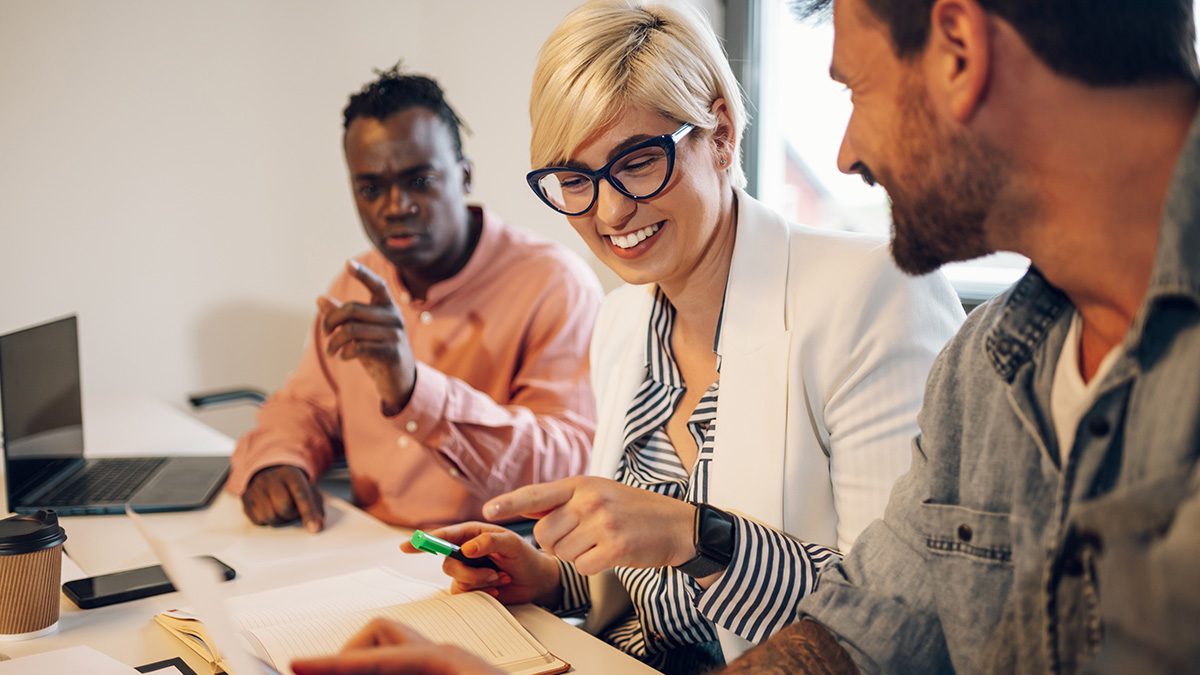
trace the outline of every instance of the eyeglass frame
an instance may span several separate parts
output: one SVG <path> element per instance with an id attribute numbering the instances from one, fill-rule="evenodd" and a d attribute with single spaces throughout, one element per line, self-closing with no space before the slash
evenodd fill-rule
<path id="1" fill-rule="evenodd" d="M 599 191 L 599 182 L 602 178 L 621 194 L 631 199 L 640 201 L 655 197 L 665 189 L 673 174 L 677 144 L 689 133 L 697 127 L 693 124 L 685 122 L 680 128 L 669 134 L 665 134 L 644 140 L 624 150 L 600 169 L 591 171 L 577 167 L 557 166 L 530 171 L 526 177 L 528 185 L 544 203 L 557 212 L 570 217 L 580 216 L 592 209 L 598 199 Z M 656 146 L 662 148 L 667 156 L 667 169 L 662 185 L 648 195 L 638 196 L 631 193 L 617 180 L 610 175 L 611 168 L 632 153 L 647 148 Z M 539 186 L 540 180 L 547 175 L 563 171 L 571 172 L 590 179 L 593 189 L 593 195 L 587 207 L 578 212 L 568 212 L 555 205 Z"/>

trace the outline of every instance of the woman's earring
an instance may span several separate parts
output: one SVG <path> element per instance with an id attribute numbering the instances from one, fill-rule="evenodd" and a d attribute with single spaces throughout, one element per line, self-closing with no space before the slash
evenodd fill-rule
<path id="1" fill-rule="evenodd" d="M 728 162 L 727 158 L 721 156 L 720 163 L 722 166 L 726 166 Z"/>

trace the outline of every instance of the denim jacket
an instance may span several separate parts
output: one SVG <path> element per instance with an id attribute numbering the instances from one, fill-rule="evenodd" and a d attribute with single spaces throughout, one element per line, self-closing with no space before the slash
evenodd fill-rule
<path id="1" fill-rule="evenodd" d="M 1200 307 L 1200 116 L 1194 121 L 1169 188 L 1149 290 L 1125 338 L 1123 354 L 1101 382 L 1095 403 L 1083 416 L 1064 466 L 1049 413 L 1051 382 L 1075 307 L 1034 268 L 1008 292 L 976 310 L 936 361 L 928 382 L 910 472 L 896 484 L 884 517 L 867 528 L 842 564 L 825 568 L 817 592 L 802 601 L 799 614 L 828 626 L 864 673 L 970 673 L 1181 672 L 1200 669 Z"/>

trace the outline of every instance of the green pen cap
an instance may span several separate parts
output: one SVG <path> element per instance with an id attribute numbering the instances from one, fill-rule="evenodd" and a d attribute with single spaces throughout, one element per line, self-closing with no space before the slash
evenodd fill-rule
<path id="1" fill-rule="evenodd" d="M 450 556 L 454 551 L 455 547 L 449 543 L 436 537 L 427 534 L 420 530 L 416 530 L 409 541 L 416 549 L 430 553 Z"/>

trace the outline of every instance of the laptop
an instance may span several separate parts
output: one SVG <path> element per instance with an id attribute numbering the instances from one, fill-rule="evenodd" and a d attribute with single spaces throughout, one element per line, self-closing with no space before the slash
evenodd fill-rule
<path id="1" fill-rule="evenodd" d="M 127 505 L 140 512 L 179 511 L 204 507 L 222 486 L 230 468 L 228 456 L 188 456 L 84 458 L 84 447 L 77 323 L 75 314 L 0 336 L 0 416 L 8 508 L 10 512 L 31 513 L 50 508 L 65 516 L 124 513 Z"/>

